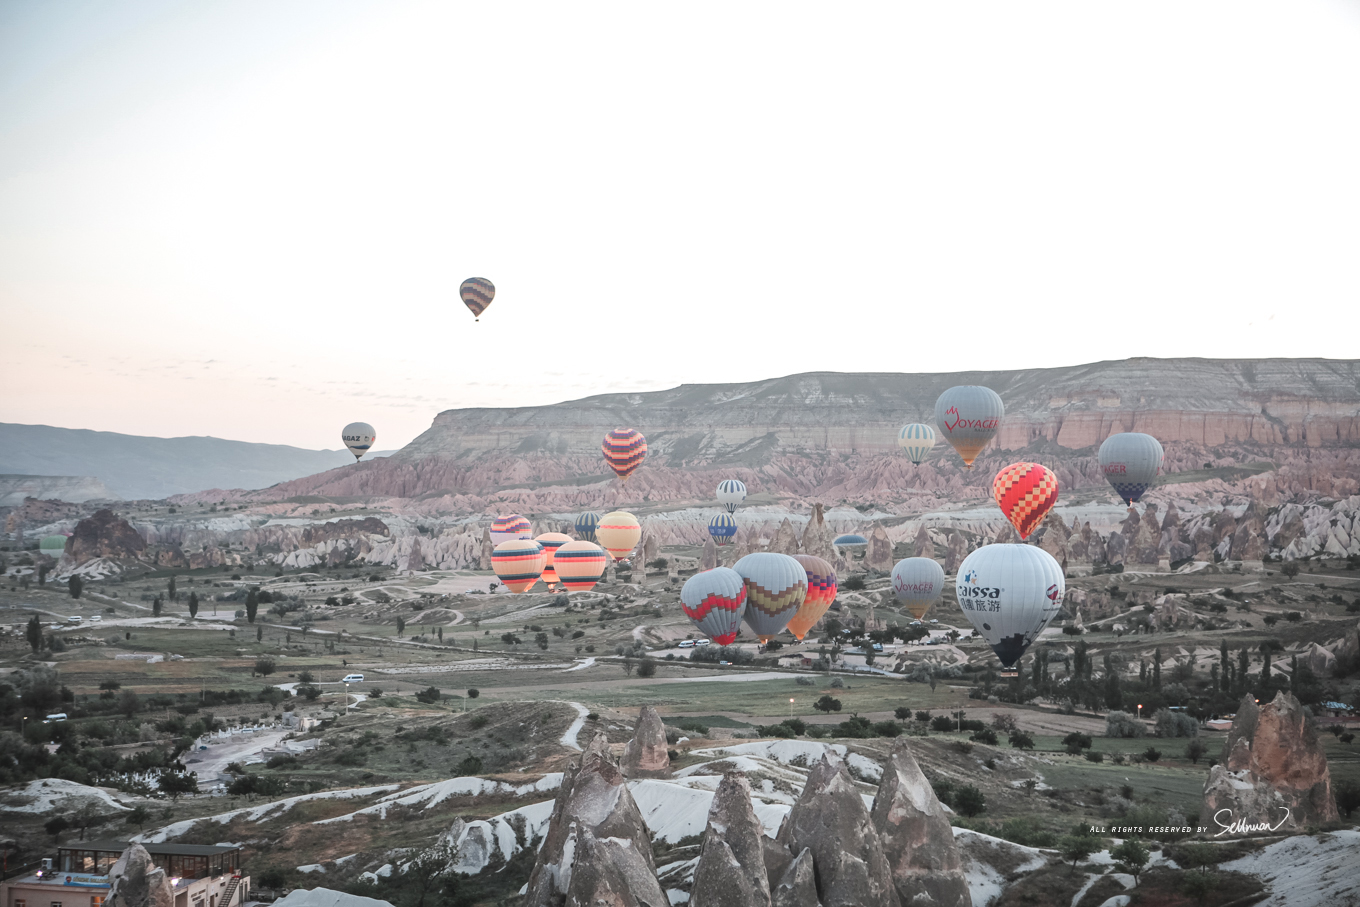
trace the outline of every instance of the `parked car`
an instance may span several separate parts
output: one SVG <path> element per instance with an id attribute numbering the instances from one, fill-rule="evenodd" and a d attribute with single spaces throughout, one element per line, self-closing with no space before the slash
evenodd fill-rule
<path id="1" fill-rule="evenodd" d="M 346 675 L 341 682 L 346 684 L 357 683 L 362 683 L 365 679 L 365 675 L 361 673 L 352 673 Z"/>
<path id="2" fill-rule="evenodd" d="M 679 642 L 678 647 L 683 649 L 688 648 L 693 648 L 696 644 L 694 640 L 683 640 Z"/>

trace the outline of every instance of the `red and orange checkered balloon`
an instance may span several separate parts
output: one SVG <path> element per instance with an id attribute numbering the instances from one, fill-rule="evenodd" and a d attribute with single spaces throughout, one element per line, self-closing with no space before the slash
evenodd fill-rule
<path id="1" fill-rule="evenodd" d="M 1027 538 L 1039 525 L 1057 501 L 1059 488 L 1055 473 L 1037 463 L 1019 462 L 1007 466 L 998 472 L 993 481 L 993 495 L 1003 513 L 1019 533 L 1022 539 Z"/>

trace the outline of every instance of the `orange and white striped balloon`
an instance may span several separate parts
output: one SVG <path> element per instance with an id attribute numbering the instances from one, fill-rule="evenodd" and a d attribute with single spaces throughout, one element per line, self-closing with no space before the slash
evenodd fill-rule
<path id="1" fill-rule="evenodd" d="M 545 548 L 547 560 L 541 579 L 547 584 L 553 585 L 559 582 L 559 577 L 554 568 L 555 551 L 563 545 L 572 541 L 571 537 L 562 533 L 550 532 L 541 534 L 534 539 Z"/>
<path id="2" fill-rule="evenodd" d="M 1028 537 L 1039 525 L 1057 501 L 1059 489 L 1057 479 L 1053 472 L 1039 463 L 1019 462 L 1007 466 L 997 473 L 993 483 L 994 498 L 1004 514 L 1023 539 Z"/>
<path id="3" fill-rule="evenodd" d="M 562 545 L 554 554 L 554 569 L 566 589 L 570 591 L 590 591 L 603 575 L 608 565 L 608 556 L 600 546 L 586 540 L 575 540 Z"/>
<path id="4" fill-rule="evenodd" d="M 546 562 L 547 556 L 542 545 L 531 539 L 517 539 L 503 542 L 494 548 L 491 559 L 492 567 L 501 582 L 513 593 L 522 593 L 532 587 L 542 575 Z"/>
<path id="5" fill-rule="evenodd" d="M 625 511 L 615 511 L 606 514 L 602 517 L 595 533 L 597 541 L 616 561 L 628 558 L 640 540 L 641 534 L 640 523 L 634 515 Z"/>

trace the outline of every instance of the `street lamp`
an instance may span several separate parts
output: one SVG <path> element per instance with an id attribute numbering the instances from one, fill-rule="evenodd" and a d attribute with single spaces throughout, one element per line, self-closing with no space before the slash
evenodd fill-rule
<path id="1" fill-rule="evenodd" d="M 348 690 L 349 683 L 344 683 L 345 690 L 344 694 L 345 704 L 345 714 L 347 717 L 348 711 L 348 701 L 349 697 Z"/>
<path id="2" fill-rule="evenodd" d="M 789 698 L 789 717 L 792 718 L 792 711 L 795 700 L 794 698 Z"/>
<path id="3" fill-rule="evenodd" d="M 1137 704 L 1137 716 L 1140 720 L 1141 718 L 1141 714 L 1142 704 L 1140 703 L 1141 704 Z"/>

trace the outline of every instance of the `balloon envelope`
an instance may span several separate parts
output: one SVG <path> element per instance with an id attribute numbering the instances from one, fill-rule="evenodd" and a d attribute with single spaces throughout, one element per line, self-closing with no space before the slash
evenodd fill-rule
<path id="1" fill-rule="evenodd" d="M 700 631 L 719 645 L 729 645 L 736 639 L 745 610 L 747 593 L 743 578 L 732 568 L 719 567 L 693 575 L 683 586 L 680 594 L 682 610 Z"/>
<path id="2" fill-rule="evenodd" d="M 941 596 L 945 582 L 945 571 L 934 559 L 922 557 L 901 559 L 894 567 L 892 573 L 892 585 L 895 596 L 917 620 L 922 619 L 929 609 Z"/>
<path id="3" fill-rule="evenodd" d="M 708 532 L 718 546 L 728 545 L 737 532 L 737 525 L 734 517 L 726 513 L 715 515 L 710 521 L 708 527 Z"/>
<path id="4" fill-rule="evenodd" d="M 564 544 L 554 552 L 554 570 L 566 589 L 573 591 L 588 591 L 601 579 L 607 566 L 608 557 L 602 548 L 590 541 L 576 540 Z"/>
<path id="5" fill-rule="evenodd" d="M 1004 414 L 1004 407 L 1000 397 L 988 387 L 967 385 L 949 388 L 936 400 L 935 419 L 941 434 L 961 456 L 966 466 L 970 468 L 980 452 L 995 435 Z"/>
<path id="6" fill-rule="evenodd" d="M 532 539 L 513 539 L 497 545 L 493 551 L 491 560 L 493 569 L 500 580 L 512 593 L 521 593 L 532 587 L 541 575 L 545 567 L 547 555 L 542 546 Z"/>
<path id="7" fill-rule="evenodd" d="M 717 497 L 719 502 L 729 513 L 733 513 L 743 502 L 747 493 L 746 486 L 740 480 L 731 479 L 720 482 L 717 488 Z"/>
<path id="8" fill-rule="evenodd" d="M 460 286 L 460 296 L 465 305 L 469 308 L 477 319 L 491 303 L 495 295 L 495 286 L 489 279 L 473 277 L 466 280 Z"/>
<path id="9" fill-rule="evenodd" d="M 635 429 L 619 428 L 608 433 L 602 443 L 602 451 L 607 464 L 621 480 L 626 480 L 642 464 L 647 452 L 647 443 L 645 437 Z"/>
<path id="10" fill-rule="evenodd" d="M 546 557 L 546 561 L 541 580 L 550 585 L 558 583 L 559 578 L 555 571 L 554 564 L 555 552 L 566 543 L 573 541 L 571 537 L 562 533 L 551 532 L 538 535 L 534 540 L 544 547 Z"/>
<path id="11" fill-rule="evenodd" d="M 347 424 L 342 431 L 342 441 L 358 461 L 370 448 L 376 439 L 375 429 L 369 424 L 361 422 Z"/>
<path id="12" fill-rule="evenodd" d="M 912 423 L 903 427 L 899 433 L 898 444 L 914 464 L 919 466 L 933 448 L 936 442 L 936 433 L 930 426 L 922 423 Z"/>
<path id="13" fill-rule="evenodd" d="M 1019 533 L 1022 539 L 1027 538 L 1039 525 L 1057 501 L 1059 490 L 1057 479 L 1053 472 L 1038 463 L 1018 462 L 1005 467 L 994 476 L 993 487 L 994 498 L 1003 513 Z"/>
<path id="14" fill-rule="evenodd" d="M 641 537 L 641 527 L 636 517 L 626 511 L 615 511 L 604 515 L 596 531 L 597 540 L 615 560 L 621 560 L 630 556 Z"/>
<path id="15" fill-rule="evenodd" d="M 530 522 L 524 517 L 518 514 L 500 515 L 493 521 L 490 531 L 490 535 L 493 546 L 498 546 L 504 542 L 519 539 L 532 539 L 532 528 Z"/>
<path id="16" fill-rule="evenodd" d="M 595 542 L 596 538 L 595 533 L 600 521 L 600 514 L 593 512 L 586 512 L 575 517 L 574 528 L 579 538 L 586 541 Z"/>
<path id="17" fill-rule="evenodd" d="M 783 630 L 805 600 L 808 587 L 807 575 L 803 566 L 791 556 L 772 552 L 757 552 L 738 559 L 733 569 L 743 577 L 747 593 L 746 622 L 763 643 Z"/>
<path id="18" fill-rule="evenodd" d="M 837 547 L 857 549 L 867 547 L 868 541 L 865 537 L 855 534 L 845 534 L 836 537 L 833 541 L 833 545 Z"/>
<path id="19" fill-rule="evenodd" d="M 1065 589 L 1063 570 L 1050 554 L 1036 546 L 1021 544 L 990 544 L 982 547 L 969 554 L 960 566 L 956 582 L 957 597 L 964 614 L 993 649 L 1005 667 L 1011 668 L 1060 610 Z"/>
<path id="20" fill-rule="evenodd" d="M 809 631 L 826 613 L 837 596 L 837 578 L 833 567 L 823 559 L 812 555 L 801 554 L 792 556 L 804 569 L 807 579 L 808 589 L 803 603 L 789 621 L 787 628 L 794 637 L 801 642 Z"/>
<path id="21" fill-rule="evenodd" d="M 1161 472 L 1164 456 L 1162 445 L 1155 437 L 1142 433 L 1125 432 L 1111 435 L 1100 445 L 1098 457 L 1102 473 L 1122 500 L 1129 504 L 1139 501 Z"/>

